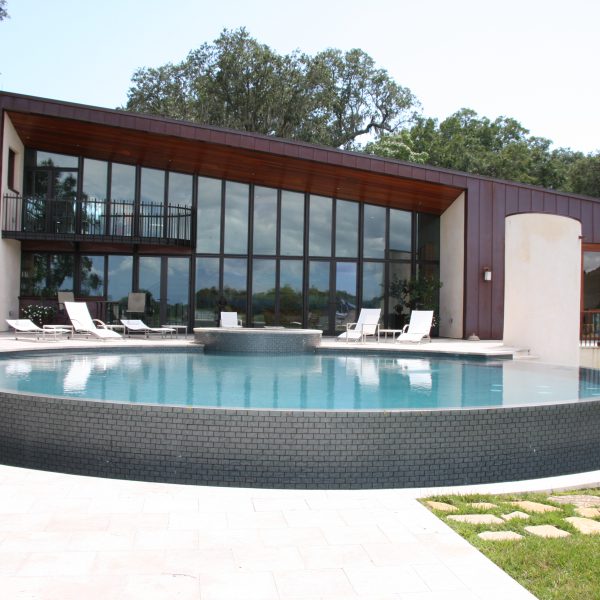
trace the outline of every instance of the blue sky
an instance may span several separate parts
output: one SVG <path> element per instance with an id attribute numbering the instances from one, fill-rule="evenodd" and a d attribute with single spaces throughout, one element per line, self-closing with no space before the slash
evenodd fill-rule
<path id="1" fill-rule="evenodd" d="M 424 114 L 442 119 L 464 106 L 491 118 L 503 115 L 516 118 L 534 134 L 552 139 L 555 145 L 588 152 L 600 150 L 600 136 L 597 26 L 600 21 L 600 3 L 595 0 L 506 0 L 497 3 L 478 0 L 306 0 L 292 3 L 268 0 L 169 0 L 101 0 L 8 0 L 7 8 L 11 18 L 0 23 L 0 90 L 114 108 L 125 104 L 132 74 L 137 68 L 181 61 L 190 50 L 215 39 L 223 29 L 245 26 L 254 37 L 283 54 L 296 49 L 312 54 L 328 47 L 363 49 L 400 84 L 409 88 L 420 99 Z"/>

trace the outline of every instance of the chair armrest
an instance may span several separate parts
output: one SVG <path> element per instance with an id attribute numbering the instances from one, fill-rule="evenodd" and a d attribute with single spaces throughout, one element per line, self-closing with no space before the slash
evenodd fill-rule
<path id="1" fill-rule="evenodd" d="M 350 323 L 346 323 L 346 330 L 348 331 L 354 328 L 356 328 L 357 323 L 356 322 L 352 322 Z M 355 327 L 352 327 L 353 326 Z"/>
<path id="2" fill-rule="evenodd" d="M 91 320 L 101 328 L 108 329 L 106 325 L 102 320 L 98 319 L 93 319 Z"/>
<path id="3" fill-rule="evenodd" d="M 410 324 L 405 324 L 401 331 L 401 333 L 406 333 L 408 331 L 409 325 Z"/>

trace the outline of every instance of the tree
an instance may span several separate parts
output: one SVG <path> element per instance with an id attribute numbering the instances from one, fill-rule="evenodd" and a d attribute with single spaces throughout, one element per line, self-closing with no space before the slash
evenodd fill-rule
<path id="1" fill-rule="evenodd" d="M 225 29 L 212 44 L 206 43 L 189 53 L 186 59 L 177 64 L 169 63 L 157 68 L 140 68 L 133 74 L 126 110 L 142 112 L 214 125 L 345 148 L 357 147 L 361 135 L 370 134 L 376 138 L 384 132 L 393 132 L 410 120 L 417 101 L 410 91 L 394 82 L 385 70 L 376 68 L 374 60 L 360 49 L 344 52 L 330 48 L 312 57 L 298 51 L 283 56 L 251 37 L 244 28 L 231 31 Z"/>
<path id="2" fill-rule="evenodd" d="M 8 13 L 6 9 L 6 0 L 0 0 L 0 21 L 1 21 L 9 17 Z"/>
<path id="3" fill-rule="evenodd" d="M 571 167 L 568 173 L 568 183 L 570 191 L 591 196 L 600 197 L 600 152 L 595 155 L 589 154 L 586 156 L 581 156 L 572 162 Z"/>

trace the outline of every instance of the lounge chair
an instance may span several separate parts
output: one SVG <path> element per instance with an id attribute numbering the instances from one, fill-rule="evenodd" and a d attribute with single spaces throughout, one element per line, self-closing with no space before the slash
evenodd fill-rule
<path id="1" fill-rule="evenodd" d="M 411 342 L 420 343 L 423 339 L 428 338 L 431 342 L 430 333 L 433 321 L 433 311 L 424 311 L 412 310 L 409 325 L 405 325 L 402 331 L 396 339 L 397 342 Z"/>
<path id="2" fill-rule="evenodd" d="M 346 323 L 346 331 L 338 336 L 338 339 L 345 339 L 348 343 L 350 340 L 357 341 L 365 341 L 366 336 L 376 336 L 378 332 L 381 309 L 373 309 L 363 308 L 360 312 L 358 320 L 356 323 Z"/>
<path id="3" fill-rule="evenodd" d="M 242 327 L 242 320 L 238 319 L 237 312 L 220 312 L 220 326 L 224 328 L 237 328 Z"/>
<path id="4" fill-rule="evenodd" d="M 64 302 L 65 308 L 73 326 L 75 333 L 87 335 L 92 335 L 100 339 L 122 339 L 121 335 L 107 327 L 103 322 L 98 319 L 92 319 L 87 306 L 86 302 Z"/>
<path id="5" fill-rule="evenodd" d="M 41 328 L 34 323 L 29 319 L 17 319 L 15 320 L 6 320 L 7 324 L 15 330 L 15 339 L 18 338 L 17 333 L 29 335 L 34 335 L 38 340 L 41 336 L 44 340 L 50 338 L 57 340 L 64 335 L 67 336 L 71 334 L 71 329 L 63 328 L 57 326 Z"/>
<path id="6" fill-rule="evenodd" d="M 125 333 L 130 336 L 133 333 L 143 333 L 146 338 L 151 334 L 161 335 L 164 337 L 168 334 L 170 334 L 172 338 L 176 331 L 176 329 L 168 327 L 148 327 L 142 320 L 136 319 L 121 319 L 121 322 L 125 328 Z"/>

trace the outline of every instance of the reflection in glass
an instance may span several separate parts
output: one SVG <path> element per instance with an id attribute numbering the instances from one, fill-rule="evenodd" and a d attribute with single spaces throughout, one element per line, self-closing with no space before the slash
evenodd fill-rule
<path id="1" fill-rule="evenodd" d="M 132 288 L 133 256 L 125 256 L 113 255 L 108 257 L 107 300 L 112 301 L 107 316 L 110 322 L 118 322 L 126 309 L 128 300 L 128 295 Z"/>
<path id="2" fill-rule="evenodd" d="M 336 225 L 335 254 L 339 257 L 349 257 L 353 258 L 358 256 L 358 225 L 359 205 L 355 202 L 340 200 L 336 200 Z"/>
<path id="3" fill-rule="evenodd" d="M 133 212 L 135 197 L 135 166 L 113 163 L 111 169 L 111 210 L 110 231 L 111 235 L 120 236 L 131 236 L 133 231 Z"/>
<path id="4" fill-rule="evenodd" d="M 366 204 L 364 206 L 364 224 L 363 253 L 364 257 L 371 258 L 383 258 L 385 250 L 385 231 L 386 227 L 385 220 L 386 209 L 382 207 Z"/>
<path id="5" fill-rule="evenodd" d="M 192 175 L 173 172 L 169 172 L 168 185 L 168 204 L 181 206 L 192 207 L 192 195 L 193 179 Z"/>
<path id="6" fill-rule="evenodd" d="M 279 291 L 280 313 L 280 325 L 289 326 L 301 327 L 302 323 L 303 299 L 302 289 L 303 275 L 303 265 L 301 260 L 281 260 L 280 265 L 280 287 Z"/>
<path id="7" fill-rule="evenodd" d="M 275 325 L 276 261 L 268 259 L 255 259 L 253 262 L 252 285 L 252 300 L 253 326 L 259 327 Z"/>
<path id="8" fill-rule="evenodd" d="M 356 300 L 357 302 L 357 264 L 353 262 L 338 262 L 336 265 L 336 322 L 335 326 L 336 332 L 342 332 L 346 331 L 346 323 L 354 323 L 357 319 Z"/>
<path id="9" fill-rule="evenodd" d="M 440 220 L 439 216 L 422 213 L 417 213 L 417 260 L 439 260 Z"/>
<path id="10" fill-rule="evenodd" d="M 195 315 L 194 320 L 196 326 L 214 326 L 219 322 L 216 318 L 217 304 L 219 297 L 219 258 L 202 258 L 198 257 L 196 260 L 196 273 L 195 282 L 196 286 L 195 295 Z"/>
<path id="11" fill-rule="evenodd" d="M 43 253 L 23 253 L 21 261 L 21 275 L 20 292 L 22 296 L 52 297 L 56 295 L 58 291 L 73 291 L 73 281 L 74 265 L 73 254 L 58 254 L 54 255 Z"/>
<path id="12" fill-rule="evenodd" d="M 600 252 L 583 252 L 583 310 L 595 310 L 600 309 Z"/>
<path id="13" fill-rule="evenodd" d="M 366 262 L 363 265 L 362 297 L 362 307 L 367 308 L 383 308 L 384 284 L 384 263 Z"/>
<path id="14" fill-rule="evenodd" d="M 276 251 L 277 215 L 277 190 L 270 188 L 256 186 L 254 190 L 254 211 L 253 234 L 253 254 L 259 254 L 274 255 Z"/>
<path id="15" fill-rule="evenodd" d="M 156 326 L 160 325 L 161 279 L 161 257 L 140 257 L 139 262 L 139 291 L 147 293 L 146 309 L 145 318 L 148 325 L 152 326 Z"/>
<path id="16" fill-rule="evenodd" d="M 411 237 L 412 213 L 405 211 L 390 209 L 390 216 L 389 249 L 388 258 L 397 259 L 410 258 L 411 248 Z"/>
<path id="17" fill-rule="evenodd" d="M 310 261 L 309 266 L 308 314 L 308 327 L 325 331 L 329 331 L 329 301 L 330 279 L 330 263 L 327 261 Z"/>
<path id="18" fill-rule="evenodd" d="M 309 255 L 314 256 L 331 256 L 331 240 L 332 218 L 332 199 L 326 197 L 311 195 L 309 199 Z"/>
<path id="19" fill-rule="evenodd" d="M 36 162 L 37 166 L 46 166 L 77 169 L 78 167 L 78 159 L 76 156 L 72 156 L 55 153 L 41 151 L 37 151 Z"/>
<path id="20" fill-rule="evenodd" d="M 283 191 L 281 198 L 281 237 L 280 241 L 281 249 L 281 255 L 302 255 L 304 251 L 304 195 L 296 192 Z"/>
<path id="21" fill-rule="evenodd" d="M 223 260 L 223 297 L 227 305 L 220 310 L 233 311 L 237 311 L 239 320 L 240 318 L 246 324 L 247 272 L 247 259 L 237 258 L 233 259 L 227 258 Z"/>
<path id="22" fill-rule="evenodd" d="M 386 321 L 389 327 L 397 329 L 402 327 L 408 322 L 410 315 L 403 313 L 403 306 L 400 304 L 401 298 L 393 297 L 388 295 L 388 317 Z M 408 263 L 389 263 L 388 269 L 390 285 L 394 284 L 393 283 L 411 279 L 411 265 Z"/>
<path id="23" fill-rule="evenodd" d="M 182 324 L 187 323 L 189 303 L 188 299 L 189 289 L 189 258 L 185 257 L 168 257 L 167 280 L 167 293 L 166 318 L 168 323 Z"/>
<path id="24" fill-rule="evenodd" d="M 79 272 L 80 282 L 80 295 L 85 296 L 104 296 L 104 274 L 105 256 L 81 256 L 80 258 Z"/>
<path id="25" fill-rule="evenodd" d="M 82 200 L 81 205 L 82 233 L 86 234 L 99 235 L 104 234 L 105 230 L 106 203 L 107 195 L 108 163 L 104 161 L 94 160 L 85 158 L 83 168 Z"/>
<path id="26" fill-rule="evenodd" d="M 144 237 L 159 238 L 163 237 L 164 216 L 165 171 L 147 168 L 141 168 L 141 175 L 140 200 L 140 235 Z"/>
<path id="27" fill-rule="evenodd" d="M 225 212 L 224 252 L 234 254 L 246 254 L 248 250 L 248 225 L 249 203 L 249 185 L 226 181 Z"/>
<path id="28" fill-rule="evenodd" d="M 198 180 L 198 205 L 197 228 L 197 251 L 204 253 L 220 253 L 221 227 L 221 206 L 222 184 L 221 180 L 199 177 Z"/>

